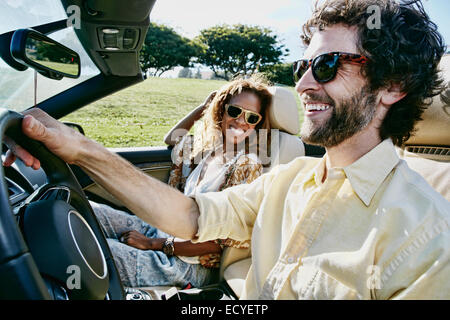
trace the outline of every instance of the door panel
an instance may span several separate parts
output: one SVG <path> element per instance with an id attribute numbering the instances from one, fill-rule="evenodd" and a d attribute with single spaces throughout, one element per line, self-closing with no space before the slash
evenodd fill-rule
<path id="1" fill-rule="evenodd" d="M 144 147 L 142 148 L 112 148 L 108 150 L 116 153 L 130 162 L 147 175 L 151 176 L 165 183 L 167 183 L 172 164 L 171 157 L 171 150 L 167 147 Z M 124 205 L 103 188 L 92 180 L 83 170 L 76 166 L 71 166 L 83 189 L 90 198 L 96 201 L 100 200 L 108 204 L 112 204 L 117 207 L 121 208 Z"/>

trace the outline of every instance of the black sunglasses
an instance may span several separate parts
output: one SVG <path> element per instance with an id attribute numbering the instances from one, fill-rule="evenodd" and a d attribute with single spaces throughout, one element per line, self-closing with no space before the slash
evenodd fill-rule
<path id="1" fill-rule="evenodd" d="M 229 104 L 225 104 L 225 109 L 228 115 L 232 118 L 236 119 L 240 117 L 240 116 L 243 112 L 245 113 L 245 117 L 244 118 L 246 123 L 250 125 L 255 125 L 259 123 L 262 119 L 262 115 L 258 113 L 252 111 L 246 110 L 239 106 Z"/>
<path id="2" fill-rule="evenodd" d="M 363 64 L 367 62 L 369 59 L 362 55 L 342 52 L 331 52 L 322 54 L 310 60 L 306 59 L 301 59 L 293 63 L 293 67 L 294 81 L 298 82 L 301 78 L 311 66 L 313 76 L 316 81 L 320 83 L 325 83 L 333 80 L 337 73 L 340 61 L 345 61 L 350 63 Z"/>

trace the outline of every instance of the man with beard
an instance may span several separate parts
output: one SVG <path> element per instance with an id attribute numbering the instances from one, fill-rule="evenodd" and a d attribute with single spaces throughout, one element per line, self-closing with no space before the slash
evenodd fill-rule
<path id="1" fill-rule="evenodd" d="M 317 7 L 304 26 L 303 40 L 307 46 L 305 58 L 294 63 L 294 74 L 297 79 L 296 89 L 305 107 L 305 119 L 301 134 L 303 141 L 324 146 L 327 152 L 323 159 L 301 157 L 262 176 L 251 184 L 233 187 L 219 193 L 208 193 L 189 198 L 160 182 L 141 173 L 124 160 L 71 130 L 39 111 L 33 111 L 35 118 L 26 115 L 22 124 L 25 134 L 40 141 L 67 162 L 77 164 L 141 218 L 170 234 L 200 242 L 229 238 L 239 241 L 252 240 L 252 265 L 247 277 L 242 299 L 450 299 L 450 232 L 450 205 L 396 155 L 394 144 L 400 145 L 407 139 L 424 109 L 426 99 L 443 90 L 436 68 L 444 51 L 442 39 L 424 11 L 420 2 L 402 4 L 389 0 L 330 0 Z M 378 29 L 368 28 L 368 7 L 374 5 L 379 9 L 381 25 Z M 37 160 L 19 150 L 18 154 L 31 166 L 38 166 Z"/>

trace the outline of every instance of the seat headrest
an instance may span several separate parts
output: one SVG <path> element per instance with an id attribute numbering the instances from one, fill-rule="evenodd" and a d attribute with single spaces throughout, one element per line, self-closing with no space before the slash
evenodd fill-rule
<path id="1" fill-rule="evenodd" d="M 443 93 L 434 97 L 432 103 L 424 112 L 422 118 L 423 120 L 418 122 L 415 128 L 416 130 L 414 135 L 405 143 L 406 145 L 427 146 L 450 146 L 450 64 L 450 55 L 447 54 L 441 59 L 440 66 L 445 83 L 447 87 Z"/>
<path id="2" fill-rule="evenodd" d="M 271 127 L 294 135 L 298 134 L 300 125 L 299 118 L 299 114 L 296 100 L 294 95 L 289 89 L 276 86 L 268 88 L 272 95 L 272 104 L 270 110 L 270 115 Z"/>

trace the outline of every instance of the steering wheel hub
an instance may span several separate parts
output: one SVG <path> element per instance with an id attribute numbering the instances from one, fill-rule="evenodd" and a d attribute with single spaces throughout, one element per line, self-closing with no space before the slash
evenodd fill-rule
<path id="1" fill-rule="evenodd" d="M 61 200 L 46 200 L 32 203 L 25 208 L 23 225 L 25 239 L 32 255 L 41 273 L 59 282 L 61 286 L 68 288 L 69 299 L 103 299 L 108 289 L 109 280 L 105 257 L 97 240 L 91 228 L 82 216 L 69 204 Z"/>

